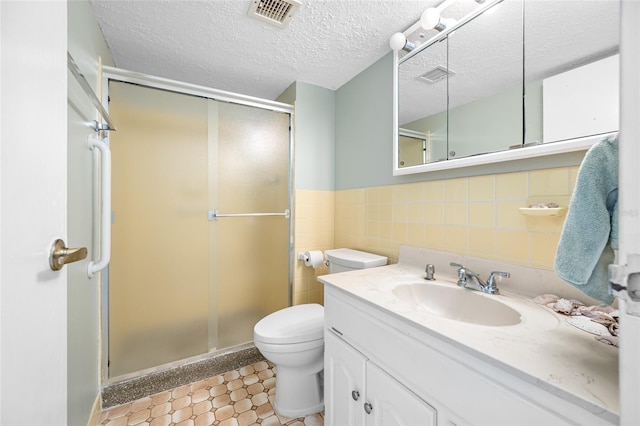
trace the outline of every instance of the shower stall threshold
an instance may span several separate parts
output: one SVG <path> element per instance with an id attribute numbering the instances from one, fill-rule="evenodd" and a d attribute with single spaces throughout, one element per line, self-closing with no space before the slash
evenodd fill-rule
<path id="1" fill-rule="evenodd" d="M 101 389 L 102 409 L 108 408 L 126 403 L 167 390 L 188 384 L 261 361 L 266 360 L 252 342 L 218 351 L 213 351 L 206 354 L 141 371 L 127 375 L 112 378 L 107 385 Z"/>

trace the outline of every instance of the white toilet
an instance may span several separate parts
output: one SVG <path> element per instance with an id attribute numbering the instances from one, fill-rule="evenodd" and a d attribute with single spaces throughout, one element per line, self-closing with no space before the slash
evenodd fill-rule
<path id="1" fill-rule="evenodd" d="M 276 365 L 276 388 L 274 408 L 279 415 L 293 418 L 305 416 L 322 411 L 324 407 L 323 392 L 324 338 L 324 307 L 318 304 L 304 304 L 290 307 L 277 311 L 263 318 L 254 326 L 254 343 L 265 358 Z M 387 263 L 386 257 L 349 249 L 337 249 L 324 251 L 329 267 L 329 273 L 333 273 L 381 266 Z"/>

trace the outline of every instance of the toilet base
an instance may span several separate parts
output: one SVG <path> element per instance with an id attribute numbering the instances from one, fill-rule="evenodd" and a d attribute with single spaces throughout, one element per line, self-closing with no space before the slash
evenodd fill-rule
<path id="1" fill-rule="evenodd" d="M 320 412 L 324 409 L 323 390 L 323 381 L 321 373 L 305 374 L 297 369 L 287 369 L 276 366 L 276 385 L 274 407 L 275 412 L 280 415 L 285 417 L 294 418 L 302 417 Z"/>

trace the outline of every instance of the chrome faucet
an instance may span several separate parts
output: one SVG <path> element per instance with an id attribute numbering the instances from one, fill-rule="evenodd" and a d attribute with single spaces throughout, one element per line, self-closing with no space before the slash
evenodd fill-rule
<path id="1" fill-rule="evenodd" d="M 450 266 L 458 268 L 458 281 L 456 285 L 474 290 L 478 290 L 484 293 L 496 295 L 500 293 L 495 281 L 495 277 L 498 276 L 509 278 L 511 273 L 507 272 L 495 271 L 491 272 L 486 282 L 483 282 L 479 275 L 462 265 L 451 261 Z M 475 283 L 475 288 L 472 286 L 467 288 L 468 280 L 470 280 Z"/>

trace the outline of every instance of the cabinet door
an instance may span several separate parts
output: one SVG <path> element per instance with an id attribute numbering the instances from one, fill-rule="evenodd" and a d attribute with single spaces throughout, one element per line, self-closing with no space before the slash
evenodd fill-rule
<path id="1" fill-rule="evenodd" d="M 325 334 L 325 363 L 324 370 L 325 424 L 329 426 L 356 425 L 363 425 L 365 413 L 363 407 L 365 396 L 365 376 L 366 358 L 359 352 L 328 330 Z"/>
<path id="2" fill-rule="evenodd" d="M 390 425 L 405 426 L 419 425 L 424 426 L 436 425 L 436 410 L 414 394 L 374 364 L 367 361 L 366 379 L 367 383 L 367 391 L 366 402 L 362 404 L 366 412 L 366 424 L 374 426 L 386 426 Z"/>

